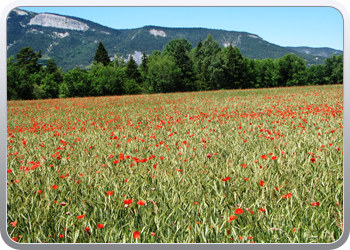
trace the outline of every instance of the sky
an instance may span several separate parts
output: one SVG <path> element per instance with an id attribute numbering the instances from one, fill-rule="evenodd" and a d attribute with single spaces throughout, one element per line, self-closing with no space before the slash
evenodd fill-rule
<path id="1" fill-rule="evenodd" d="M 153 25 L 165 27 L 200 27 L 233 31 L 243 31 L 258 35 L 268 42 L 282 46 L 294 46 L 327 47 L 343 50 L 343 21 L 341 13 L 337 10 L 331 7 L 19 7 L 21 9 L 38 13 L 54 13 L 78 17 L 95 22 L 108 27 L 119 29 L 139 28 L 148 25 Z"/>

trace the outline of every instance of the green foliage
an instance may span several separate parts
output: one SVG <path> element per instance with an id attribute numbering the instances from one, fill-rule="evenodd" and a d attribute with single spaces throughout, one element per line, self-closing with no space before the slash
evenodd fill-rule
<path id="1" fill-rule="evenodd" d="M 301 57 L 298 57 L 294 54 L 288 54 L 279 59 L 278 58 L 277 64 L 278 70 L 278 78 L 277 80 L 278 86 L 296 86 L 305 85 L 306 81 L 306 65 L 304 59 L 303 61 Z"/>
<path id="2" fill-rule="evenodd" d="M 326 79 L 325 79 L 327 84 L 339 83 L 343 83 L 343 54 L 337 55 L 333 54 L 331 57 L 326 59 L 325 62 L 325 69 Z"/>
<path id="3" fill-rule="evenodd" d="M 106 64 L 95 61 L 89 71 L 79 68 L 64 72 L 61 68 L 58 68 L 54 59 L 47 59 L 44 66 L 38 63 L 41 56 L 41 51 L 35 53 L 31 47 L 23 47 L 17 55 L 17 62 L 13 56 L 7 59 L 7 100 L 30 99 L 41 99 L 63 97 L 74 97 L 97 96 L 149 93 L 159 93 L 235 89 L 262 88 L 343 83 L 343 55 L 333 55 L 325 61 L 325 65 L 314 65 L 307 69 L 304 59 L 293 54 L 289 54 L 277 59 L 271 59 L 255 60 L 244 57 L 238 47 L 230 45 L 222 50 L 217 41 L 209 34 L 203 43 L 199 40 L 196 47 L 190 50 L 189 42 L 183 39 L 171 40 L 165 54 L 155 50 L 150 57 L 143 53 L 141 65 L 139 67 L 131 55 L 127 63 L 117 54 L 113 62 Z"/>
<path id="4" fill-rule="evenodd" d="M 102 63 L 93 66 L 89 73 L 89 77 L 91 84 L 90 95 L 93 96 L 120 95 L 124 94 L 123 89 L 123 84 L 125 77 L 125 73 L 122 69 L 118 67 L 108 66 L 104 67 Z"/>
<path id="5" fill-rule="evenodd" d="M 192 44 L 185 38 L 179 39 L 181 38 L 175 38 L 177 39 L 172 39 L 165 47 L 165 48 L 162 53 L 162 55 L 169 55 L 174 56 L 176 53 L 176 49 L 179 43 L 181 43 L 184 48 L 185 51 L 190 52 L 192 48 Z"/>
<path id="6" fill-rule="evenodd" d="M 105 48 L 102 42 L 100 40 L 100 42 L 95 53 L 95 55 L 94 60 L 93 60 L 95 64 L 101 63 L 105 66 L 107 66 L 110 62 L 110 61 L 107 50 Z"/>
<path id="7" fill-rule="evenodd" d="M 165 56 L 153 55 L 149 57 L 148 70 L 148 80 L 147 82 L 153 93 L 159 93 L 176 92 L 176 83 L 180 81 L 181 77 L 181 69 L 177 67 L 175 63 L 170 56 Z"/>

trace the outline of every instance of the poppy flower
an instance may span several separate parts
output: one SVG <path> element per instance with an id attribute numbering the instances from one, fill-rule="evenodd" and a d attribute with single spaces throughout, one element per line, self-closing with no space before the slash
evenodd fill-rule
<path id="1" fill-rule="evenodd" d="M 17 223 L 17 221 L 16 221 L 9 223 L 13 226 L 11 227 L 16 227 Z"/>
<path id="2" fill-rule="evenodd" d="M 266 155 L 262 155 L 261 158 L 263 159 L 267 159 L 267 156 Z"/>
<path id="3" fill-rule="evenodd" d="M 236 219 L 237 217 L 233 215 L 234 216 L 230 216 L 228 220 L 228 222 L 230 222 Z"/>
<path id="4" fill-rule="evenodd" d="M 53 185 L 52 187 L 53 189 L 57 189 L 59 187 L 57 185 Z"/>
<path id="5" fill-rule="evenodd" d="M 145 205 L 147 203 L 145 201 L 141 200 L 140 200 L 136 203 L 141 206 L 141 205 Z"/>
<path id="6" fill-rule="evenodd" d="M 261 186 L 264 186 L 265 185 L 264 181 L 261 180 L 260 183 Z"/>
<path id="7" fill-rule="evenodd" d="M 320 206 L 320 203 L 318 202 L 314 202 L 310 204 L 312 205 L 310 206 L 316 206 L 314 205 L 319 206 Z"/>
<path id="8" fill-rule="evenodd" d="M 261 213 L 266 211 L 266 209 L 262 208 L 260 208 L 259 212 Z"/>
<path id="9" fill-rule="evenodd" d="M 287 196 L 289 198 L 293 197 L 292 196 L 292 193 L 288 193 Z"/>
<path id="10" fill-rule="evenodd" d="M 83 215 L 78 216 L 75 218 L 80 219 L 81 219 L 85 217 L 84 213 Z"/>
<path id="11" fill-rule="evenodd" d="M 194 202 L 195 205 L 198 205 L 198 202 Z"/>
<path id="12" fill-rule="evenodd" d="M 160 160 L 163 160 L 164 159 L 163 155 L 161 158 L 160 156 Z"/>
<path id="13" fill-rule="evenodd" d="M 12 238 L 13 241 L 17 242 L 17 236 L 13 237 L 15 238 Z"/>
<path id="14" fill-rule="evenodd" d="M 97 224 L 97 227 L 101 229 L 105 226 L 102 224 Z"/>
<path id="15" fill-rule="evenodd" d="M 13 170 L 9 169 L 8 168 L 7 173 L 11 173 L 12 171 Z"/>
<path id="16" fill-rule="evenodd" d="M 240 236 L 238 237 L 240 241 L 241 240 L 243 239 L 243 236 Z"/>
<path id="17" fill-rule="evenodd" d="M 66 204 L 67 203 L 63 202 L 59 204 L 62 206 L 65 206 Z"/>
<path id="18" fill-rule="evenodd" d="M 243 213 L 243 209 L 239 208 L 235 210 L 235 214 L 242 214 Z"/>
<path id="19" fill-rule="evenodd" d="M 125 199 L 124 202 L 124 204 L 131 204 L 133 200 L 131 199 Z"/>
<path id="20" fill-rule="evenodd" d="M 272 160 L 276 160 L 277 158 L 277 156 L 272 156 L 271 158 Z"/>
<path id="21" fill-rule="evenodd" d="M 230 177 L 225 177 L 227 178 L 223 178 L 222 181 L 226 181 L 230 180 Z"/>
<path id="22" fill-rule="evenodd" d="M 210 153 L 208 153 L 207 156 L 207 158 L 211 159 L 210 158 L 212 157 Z"/>
<path id="23" fill-rule="evenodd" d="M 315 163 L 316 161 L 316 159 L 314 158 L 312 158 L 310 159 L 312 163 Z"/>
<path id="24" fill-rule="evenodd" d="M 133 238 L 138 239 L 140 239 L 140 235 L 139 231 L 135 231 L 133 234 Z"/>
<path id="25" fill-rule="evenodd" d="M 246 164 L 242 164 L 242 167 L 245 168 L 248 166 Z"/>
<path id="26" fill-rule="evenodd" d="M 155 236 L 156 234 L 153 232 L 150 233 L 151 236 Z"/>
<path id="27" fill-rule="evenodd" d="M 108 191 L 106 192 L 107 196 L 109 196 L 113 195 L 113 191 Z"/>
<path id="28" fill-rule="evenodd" d="M 38 190 L 38 193 L 41 194 L 42 192 L 42 190 Z"/>
<path id="29" fill-rule="evenodd" d="M 64 237 L 61 233 L 59 236 L 59 238 L 63 238 Z"/>

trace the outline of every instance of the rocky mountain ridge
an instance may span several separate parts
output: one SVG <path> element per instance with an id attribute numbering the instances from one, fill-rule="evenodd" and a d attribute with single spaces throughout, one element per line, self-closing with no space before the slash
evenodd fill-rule
<path id="1" fill-rule="evenodd" d="M 132 53 L 139 64 L 140 62 L 142 53 L 150 54 L 155 50 L 163 50 L 168 42 L 172 39 L 177 38 L 187 38 L 194 48 L 200 38 L 203 41 L 209 33 L 222 47 L 226 47 L 231 43 L 239 48 L 244 56 L 255 59 L 274 58 L 281 57 L 286 54 L 293 53 L 303 58 L 306 62 L 308 66 L 323 63 L 324 59 L 334 53 L 338 54 L 343 52 L 329 48 L 321 48 L 298 47 L 284 47 L 273 44 L 266 41 L 257 35 L 246 32 L 241 32 L 200 28 L 173 28 L 153 26 L 145 26 L 140 28 L 130 29 L 113 29 L 90 21 L 75 17 L 58 15 L 53 13 L 38 13 L 30 12 L 19 9 L 15 9 L 9 13 L 7 21 L 7 56 L 9 57 L 17 54 L 22 47 L 28 46 L 32 47 L 35 51 L 42 50 L 42 61 L 54 58 L 57 64 L 65 70 L 77 67 L 83 68 L 91 65 L 99 41 L 102 41 L 106 48 L 112 58 L 117 54 L 126 58 Z"/>

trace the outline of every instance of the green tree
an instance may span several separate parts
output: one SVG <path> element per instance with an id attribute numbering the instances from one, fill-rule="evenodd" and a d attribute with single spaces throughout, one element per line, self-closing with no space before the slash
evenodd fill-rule
<path id="1" fill-rule="evenodd" d="M 175 86 L 176 82 L 180 81 L 181 73 L 180 68 L 177 67 L 175 63 L 170 56 L 153 55 L 149 57 L 148 68 L 148 83 L 150 88 L 149 91 L 153 93 L 162 93 L 173 92 L 176 90 Z"/>
<path id="2" fill-rule="evenodd" d="M 105 66 L 109 65 L 110 61 L 107 50 L 105 48 L 102 42 L 100 41 L 96 51 L 95 54 L 93 61 L 95 64 L 100 63 L 101 63 Z"/>
<path id="3" fill-rule="evenodd" d="M 126 62 L 125 71 L 125 75 L 127 79 L 134 79 L 139 85 L 141 82 L 141 75 L 138 69 L 138 66 L 135 60 L 134 60 L 132 55 L 130 55 L 130 57 L 127 63 Z"/>
<path id="4" fill-rule="evenodd" d="M 325 65 L 319 64 L 321 65 L 313 65 L 308 68 L 307 73 L 307 77 L 306 81 L 307 85 L 322 85 L 327 84 L 325 74 Z"/>
<path id="5" fill-rule="evenodd" d="M 165 47 L 162 53 L 162 55 L 169 55 L 174 56 L 175 51 L 179 43 L 182 43 L 183 48 L 184 46 L 185 51 L 190 52 L 192 48 L 192 44 L 185 38 L 175 38 L 177 39 L 172 39 Z"/>
<path id="6" fill-rule="evenodd" d="M 327 84 L 342 83 L 343 83 L 343 54 L 341 54 L 337 56 L 334 53 L 332 56 L 326 59 L 325 60 L 325 79 L 327 83 Z"/>
<path id="7" fill-rule="evenodd" d="M 21 49 L 20 49 L 19 53 L 16 55 L 17 61 L 16 65 L 17 65 L 19 69 L 25 70 L 28 74 L 31 74 L 39 72 L 41 68 L 41 66 L 38 62 L 39 58 L 42 58 L 41 51 L 40 49 L 36 54 L 31 47 L 25 47 Z"/>
<path id="8" fill-rule="evenodd" d="M 175 64 L 180 70 L 181 74 L 180 81 L 175 84 L 175 91 L 191 91 L 195 90 L 193 64 L 190 58 L 186 53 L 186 50 L 181 40 L 179 40 L 176 45 L 175 50 L 173 54 Z"/>
<path id="9" fill-rule="evenodd" d="M 300 57 L 298 57 L 294 54 L 288 54 L 278 59 L 277 63 L 278 77 L 277 82 L 278 80 L 278 86 L 296 86 L 305 85 L 306 81 L 306 62 Z"/>
<path id="10" fill-rule="evenodd" d="M 93 96 L 119 95 L 124 94 L 123 89 L 123 83 L 125 79 L 124 70 L 118 67 L 110 66 L 112 65 L 106 66 L 102 66 L 104 64 L 100 63 L 93 66 L 89 72 L 89 78 L 91 82 L 91 86 L 90 95 Z"/>
<path id="11" fill-rule="evenodd" d="M 16 56 L 18 62 L 14 62 L 14 58 L 10 58 L 8 61 L 7 76 L 7 83 L 8 89 L 7 93 L 8 95 L 7 99 L 19 99 L 26 100 L 33 99 L 33 95 L 34 85 L 40 85 L 40 80 L 43 76 L 40 76 L 40 72 L 41 66 L 38 62 L 39 58 L 41 58 L 41 51 L 35 53 L 31 47 L 23 47 Z"/>

